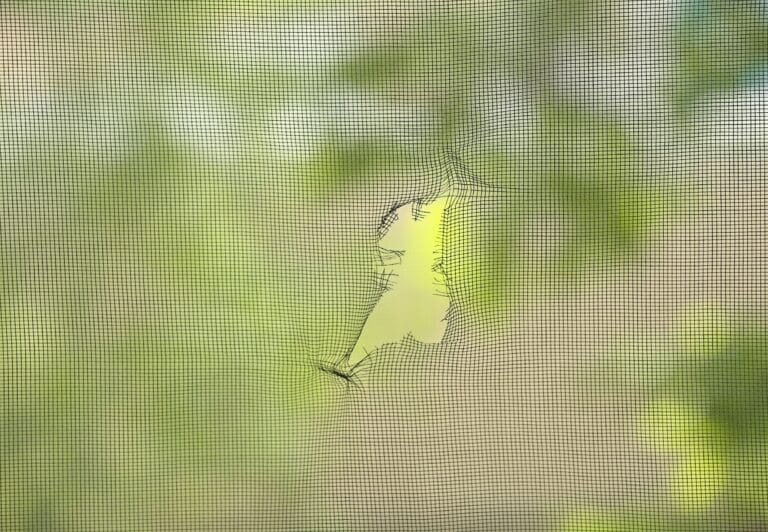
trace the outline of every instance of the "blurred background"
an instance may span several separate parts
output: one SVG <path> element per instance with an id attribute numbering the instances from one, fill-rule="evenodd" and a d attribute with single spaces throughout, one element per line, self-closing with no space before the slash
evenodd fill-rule
<path id="1" fill-rule="evenodd" d="M 0 531 L 262 530 L 561 530 L 571 532 L 633 530 L 768 530 L 768 61 L 768 3 L 758 0 L 305 1 L 221 0 L 114 2 L 0 1 Z M 378 225 L 393 205 L 429 195 L 448 178 L 467 187 L 446 221 L 445 265 L 452 305 L 447 335 L 439 346 L 409 340 L 385 347 L 361 366 L 357 388 L 316 367 L 350 348 L 379 294 L 374 277 Z"/>

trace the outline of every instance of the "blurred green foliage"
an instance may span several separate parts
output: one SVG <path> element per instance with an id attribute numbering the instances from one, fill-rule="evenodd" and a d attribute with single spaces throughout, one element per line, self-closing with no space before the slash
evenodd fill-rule
<path id="1" fill-rule="evenodd" d="M 759 1 L 747 2 L 731 2 L 727 0 L 690 0 L 685 2 L 675 41 L 676 50 L 680 58 L 680 76 L 673 94 L 673 101 L 686 111 L 693 105 L 719 91 L 735 89 L 744 83 L 756 69 L 764 68 L 768 63 L 768 19 L 765 15 L 765 7 Z"/>
<path id="2" fill-rule="evenodd" d="M 572 239 L 564 243 L 557 261 L 561 273 L 578 272 L 588 260 L 614 258 L 632 249 L 659 220 L 669 197 L 656 201 L 661 205 L 654 205 L 650 198 L 655 198 L 652 182 L 643 178 L 638 148 L 627 133 L 617 121 L 571 106 L 555 103 L 542 108 L 542 168 L 544 172 L 544 193 L 550 200 L 563 207 L 575 227 Z"/>
<path id="3" fill-rule="evenodd" d="M 741 522 L 746 529 L 763 527 L 768 513 L 765 474 L 768 461 L 768 424 L 766 417 L 768 394 L 768 330 L 763 317 L 735 316 L 708 305 L 682 317 L 674 355 L 664 363 L 645 368 L 666 377 L 654 386 L 652 400 L 644 408 L 638 419 L 638 433 L 650 447 L 672 459 L 672 465 L 666 477 L 666 486 L 674 504 L 672 508 L 626 508 L 619 511 L 586 511 L 575 514 L 563 524 L 563 530 L 732 530 Z M 647 523 L 643 515 L 651 516 Z"/>
<path id="4" fill-rule="evenodd" d="M 403 7 L 402 19 L 383 22 L 372 2 L 366 21 L 337 32 L 330 21 L 319 28 L 328 40 L 301 40 L 333 10 L 366 11 L 359 3 L 244 0 L 105 3 L 82 1 L 5 2 L 0 7 L 0 36 L 5 64 L 0 64 L 0 461 L 0 530 L 135 530 L 172 524 L 189 508 L 213 498 L 207 484 L 220 487 L 240 475 L 256 479 L 259 489 L 282 496 L 299 419 L 321 411 L 332 391 L 311 364 L 314 356 L 344 346 L 354 305 L 365 306 L 372 290 L 352 290 L 370 277 L 364 266 L 375 245 L 373 215 L 341 227 L 338 204 L 357 201 L 347 211 L 363 210 L 355 191 L 382 196 L 456 173 L 500 188 L 470 193 L 451 215 L 446 266 L 456 304 L 469 314 L 504 314 L 513 309 L 521 287 L 583 276 L 587 266 L 628 257 L 651 238 L 676 200 L 652 183 L 639 144 L 626 121 L 573 100 L 546 77 L 558 47 L 575 35 L 600 35 L 604 0 L 499 2 Z M 729 508 L 745 507 L 758 520 L 768 520 L 765 471 L 768 429 L 764 334 L 738 332 L 717 350 L 685 363 L 646 420 L 682 459 L 674 490 L 698 510 L 726 492 Z M 756 2 L 711 1 L 687 3 L 675 32 L 672 102 L 685 108 L 718 91 L 735 89 L 768 59 L 768 25 Z M 491 104 L 483 83 L 494 75 L 521 82 L 532 95 L 533 142 L 511 148 L 488 143 L 479 111 Z M 623 517 L 593 511 L 573 517 L 566 530 L 718 529 L 711 515 L 634 509 Z M 521 249 L 527 216 L 561 217 L 569 232 L 533 266 Z M 407 106 L 405 120 L 393 119 L 392 106 L 410 105 L 424 112 L 425 127 Z M 359 116 L 360 94 L 372 97 L 374 119 Z M 301 116 L 282 131 L 273 122 L 296 107 Z M 355 45 L 354 32 L 376 28 Z"/>

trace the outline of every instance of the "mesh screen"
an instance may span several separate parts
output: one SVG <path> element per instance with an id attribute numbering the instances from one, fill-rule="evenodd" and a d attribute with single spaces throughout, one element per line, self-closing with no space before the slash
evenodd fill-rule
<path id="1" fill-rule="evenodd" d="M 768 3 L 760 0 L 560 0 L 410 1 L 191 0 L 187 1 L 0 1 L 0 531 L 420 531 L 768 531 L 768 151 Z"/>

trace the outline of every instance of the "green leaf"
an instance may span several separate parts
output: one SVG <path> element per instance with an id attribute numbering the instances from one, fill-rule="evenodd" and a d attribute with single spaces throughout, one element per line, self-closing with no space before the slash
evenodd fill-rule
<path id="1" fill-rule="evenodd" d="M 325 195 L 340 190 L 356 183 L 365 184 L 371 177 L 378 176 L 405 164 L 407 159 L 405 150 L 379 139 L 367 140 L 338 140 L 330 138 L 317 148 L 312 156 L 304 164 L 305 181 L 312 195 Z"/>
<path id="2" fill-rule="evenodd" d="M 407 204 L 398 208 L 386 222 L 391 222 L 380 241 L 382 249 L 383 278 L 389 283 L 388 289 L 381 298 L 366 321 L 356 344 L 349 355 L 348 364 L 353 367 L 360 363 L 365 357 L 385 344 L 397 342 L 409 334 L 418 340 L 427 343 L 435 343 L 441 340 L 446 328 L 445 318 L 449 304 L 445 277 L 441 270 L 443 217 L 449 202 L 449 197 L 441 197 L 425 205 Z M 387 267 L 388 259 L 396 259 L 390 271 Z"/>
<path id="3" fill-rule="evenodd" d="M 707 444 L 708 448 L 718 442 L 726 442 L 726 435 L 724 430 L 701 409 L 693 406 L 686 402 L 670 399 L 657 399 L 645 408 L 645 412 L 639 417 L 639 430 L 644 439 L 663 452 L 682 453 L 688 453 L 693 452 L 701 448 L 703 441 Z"/>
<path id="4" fill-rule="evenodd" d="M 695 452 L 687 454 L 675 468 L 672 475 L 670 488 L 679 506 L 685 511 L 696 512 L 704 510 L 709 507 L 725 488 L 728 477 L 728 470 L 726 460 L 719 451 L 705 446 Z"/>
<path id="5" fill-rule="evenodd" d="M 378 46 L 369 47 L 342 64 L 338 67 L 335 76 L 342 80 L 368 87 L 390 83 L 394 80 L 404 79 L 414 74 L 416 64 L 418 58 L 416 53 L 417 49 L 416 43 L 406 40 L 393 43 L 384 43 Z"/>
<path id="6" fill-rule="evenodd" d="M 551 262 L 557 265 L 555 273 L 565 275 L 579 273 L 583 265 L 596 258 L 615 260 L 636 249 L 650 234 L 649 229 L 656 227 L 672 201 L 672 197 L 657 192 L 654 184 L 644 180 L 641 153 L 638 146 L 621 123 L 610 117 L 563 102 L 548 102 L 542 106 L 542 122 L 539 139 L 542 146 L 542 194 L 546 202 L 562 209 L 567 223 L 573 229 Z"/>

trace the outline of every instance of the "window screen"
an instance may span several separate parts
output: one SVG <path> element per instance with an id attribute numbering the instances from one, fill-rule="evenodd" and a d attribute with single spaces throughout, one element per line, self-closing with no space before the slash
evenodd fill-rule
<path id="1" fill-rule="evenodd" d="M 0 1 L 0 531 L 560 531 L 768 531 L 768 3 L 760 0 L 359 0 Z"/>

